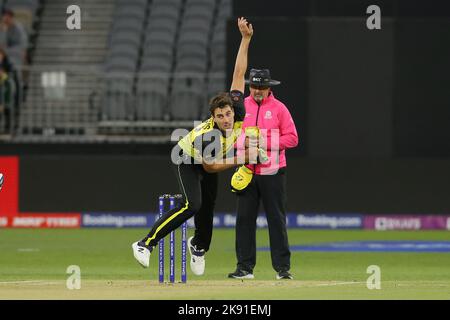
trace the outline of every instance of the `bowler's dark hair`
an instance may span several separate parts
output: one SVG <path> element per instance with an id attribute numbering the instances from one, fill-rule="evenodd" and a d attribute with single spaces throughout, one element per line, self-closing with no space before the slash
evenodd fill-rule
<path id="1" fill-rule="evenodd" d="M 210 109 L 209 109 L 212 116 L 214 116 L 214 113 L 217 108 L 224 108 L 227 106 L 231 106 L 229 107 L 233 108 L 233 102 L 231 98 L 229 93 L 224 92 L 217 95 L 212 98 L 209 103 Z"/>

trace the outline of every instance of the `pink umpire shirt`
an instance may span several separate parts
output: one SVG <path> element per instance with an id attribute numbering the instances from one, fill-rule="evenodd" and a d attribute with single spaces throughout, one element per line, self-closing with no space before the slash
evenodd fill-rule
<path id="1" fill-rule="evenodd" d="M 287 166 L 285 152 L 286 149 L 298 146 L 298 136 L 295 124 L 289 111 L 283 103 L 275 98 L 273 93 L 270 93 L 268 97 L 264 99 L 260 106 L 256 102 L 251 95 L 244 99 L 246 113 L 242 128 L 244 131 L 246 127 L 255 126 L 259 128 L 262 139 L 260 139 L 260 146 L 263 146 L 265 141 L 265 149 L 270 160 L 266 163 L 246 166 L 256 174 L 263 175 L 275 174 L 280 169 Z M 242 133 L 237 143 L 238 149 L 238 153 L 242 152 L 246 135 Z"/>

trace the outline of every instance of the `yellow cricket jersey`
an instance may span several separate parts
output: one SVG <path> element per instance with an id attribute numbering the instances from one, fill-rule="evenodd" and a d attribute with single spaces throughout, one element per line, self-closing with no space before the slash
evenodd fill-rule
<path id="1" fill-rule="evenodd" d="M 189 155 L 197 161 L 201 162 L 205 156 L 204 151 L 207 146 L 212 143 L 218 143 L 212 138 L 213 134 L 213 130 L 219 130 L 215 125 L 213 117 L 211 117 L 197 126 L 178 142 L 178 144 L 185 154 Z M 233 147 L 242 131 L 242 126 L 245 115 L 245 109 L 243 97 L 245 95 L 241 92 L 236 90 L 229 92 L 233 102 L 234 112 L 235 112 L 234 125 L 232 131 L 227 138 L 222 135 L 224 134 L 220 134 L 220 154 L 222 158 L 225 158 L 227 154 Z M 215 157 L 220 155 L 209 154 L 205 157 Z"/>

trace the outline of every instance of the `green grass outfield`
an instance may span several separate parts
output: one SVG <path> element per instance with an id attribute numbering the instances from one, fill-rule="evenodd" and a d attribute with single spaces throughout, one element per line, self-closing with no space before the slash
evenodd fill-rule
<path id="1" fill-rule="evenodd" d="M 271 266 L 270 253 L 258 251 L 255 279 L 242 281 L 233 279 L 227 279 L 226 275 L 235 269 L 234 229 L 215 229 L 212 246 L 206 257 L 206 271 L 203 277 L 194 276 L 188 268 L 188 284 L 158 284 L 158 261 L 156 252 L 151 256 L 151 269 L 142 269 L 132 257 L 131 243 L 145 235 L 146 229 L 101 229 L 59 230 L 3 229 L 0 233 L 0 299 L 241 299 L 450 299 L 450 255 L 446 253 L 371 253 L 349 252 L 292 252 L 292 272 L 296 280 L 275 280 L 275 273 Z M 450 240 L 450 232 L 406 231 L 338 231 L 289 229 L 290 245 L 333 241 L 370 240 Z M 66 286 L 66 270 L 69 265 L 78 265 L 81 269 L 81 290 L 68 290 Z M 381 269 L 381 290 L 369 290 L 366 286 L 367 275 L 366 270 L 369 265 L 378 265 Z M 268 229 L 260 229 L 258 233 L 258 246 L 268 246 Z M 179 276 L 179 254 L 176 268 Z M 181 237 L 178 231 L 177 240 Z"/>

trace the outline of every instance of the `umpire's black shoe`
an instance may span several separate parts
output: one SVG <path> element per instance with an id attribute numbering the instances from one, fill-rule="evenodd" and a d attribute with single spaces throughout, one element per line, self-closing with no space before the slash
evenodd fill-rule
<path id="1" fill-rule="evenodd" d="M 254 279 L 254 275 L 250 272 L 245 270 L 240 269 L 236 269 L 236 271 L 232 273 L 228 274 L 228 278 L 243 279 Z"/>
<path id="2" fill-rule="evenodd" d="M 293 279 L 293 276 L 287 271 L 281 271 L 277 273 L 277 277 L 276 275 L 277 280 L 286 279 Z"/>

